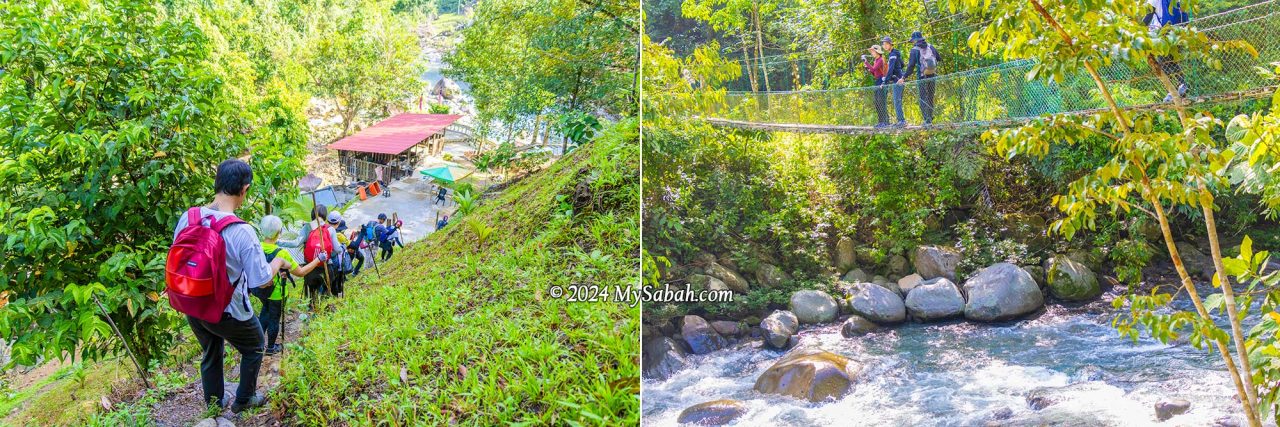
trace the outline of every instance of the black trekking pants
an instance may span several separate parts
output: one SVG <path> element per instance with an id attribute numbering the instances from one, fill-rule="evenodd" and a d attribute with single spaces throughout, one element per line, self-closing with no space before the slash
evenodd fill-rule
<path id="1" fill-rule="evenodd" d="M 877 125 L 885 125 L 889 123 L 889 118 L 887 106 L 888 87 L 879 84 L 873 91 L 874 98 L 873 103 L 877 118 Z"/>
<path id="2" fill-rule="evenodd" d="M 932 123 L 934 116 L 934 101 L 936 83 L 931 75 L 923 80 L 917 80 L 918 96 L 918 102 L 923 122 L 923 124 L 927 125 Z"/>
<path id="3" fill-rule="evenodd" d="M 215 402 L 221 407 L 227 403 L 223 401 L 224 389 L 223 363 L 225 355 L 225 344 L 230 344 L 241 354 L 240 379 L 235 395 L 235 403 L 243 404 L 248 403 L 255 393 L 258 374 L 263 360 L 265 339 L 257 317 L 252 317 L 248 320 L 237 320 L 228 313 L 224 313 L 219 323 L 210 323 L 188 315 L 187 320 L 202 349 L 203 354 L 200 369 L 204 402 Z"/>

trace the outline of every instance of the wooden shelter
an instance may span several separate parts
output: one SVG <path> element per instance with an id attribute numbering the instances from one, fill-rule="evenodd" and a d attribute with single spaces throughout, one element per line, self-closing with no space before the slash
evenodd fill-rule
<path id="1" fill-rule="evenodd" d="M 443 148 L 443 142 L 446 130 L 459 119 L 460 115 L 400 113 L 329 145 L 330 149 L 338 150 L 340 166 L 349 182 L 360 181 L 371 182 L 376 180 L 377 168 L 381 167 L 383 180 L 388 182 L 412 175 L 423 157 L 439 153 Z"/>

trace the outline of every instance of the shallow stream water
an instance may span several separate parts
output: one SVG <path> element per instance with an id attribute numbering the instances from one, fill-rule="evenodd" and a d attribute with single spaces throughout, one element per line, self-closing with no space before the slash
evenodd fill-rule
<path id="1" fill-rule="evenodd" d="M 843 338 L 838 324 L 803 327 L 800 333 L 800 346 L 815 346 L 861 363 L 865 367 L 851 393 L 839 400 L 817 403 L 757 393 L 752 388 L 756 379 L 784 353 L 747 344 L 701 356 L 689 356 L 689 366 L 665 381 L 644 380 L 642 396 L 645 426 L 672 426 L 683 409 L 702 402 L 725 398 L 742 400 L 750 410 L 733 425 L 949 426 L 1016 425 L 1209 426 L 1223 420 L 1243 420 L 1221 357 L 1185 344 L 1164 344 L 1146 337 L 1135 342 L 1120 336 L 1110 324 L 1115 312 L 1105 300 L 1087 306 L 1069 308 L 1052 304 L 1038 317 L 1002 324 L 979 324 L 962 321 L 930 324 L 910 323 L 858 338 Z M 1158 423 L 1153 407 L 1158 400 L 1183 398 L 1193 402 L 1189 412 Z M 1045 387 L 1063 387 L 1054 392 L 1059 402 L 1039 410 L 1031 409 L 1026 397 L 1032 390 Z"/>

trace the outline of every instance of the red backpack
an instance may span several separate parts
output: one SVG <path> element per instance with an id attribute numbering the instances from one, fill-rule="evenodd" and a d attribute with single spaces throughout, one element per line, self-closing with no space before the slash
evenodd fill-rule
<path id="1" fill-rule="evenodd" d="M 322 222 L 319 228 L 311 230 L 309 234 L 303 251 L 304 261 L 308 263 L 315 259 L 318 253 L 322 251 L 326 254 L 331 254 L 334 249 L 329 236 L 329 229 L 328 224 Z"/>
<path id="2" fill-rule="evenodd" d="M 187 213 L 188 225 L 179 232 L 169 252 L 166 264 L 166 290 L 171 306 L 178 311 L 211 323 L 219 322 L 235 291 L 235 286 L 228 280 L 225 243 L 221 233 L 227 226 L 244 222 L 232 214 L 216 220 L 211 216 L 201 217 L 199 207 L 193 207 Z M 210 218 L 210 225 L 205 227 L 202 223 L 205 218 Z"/>

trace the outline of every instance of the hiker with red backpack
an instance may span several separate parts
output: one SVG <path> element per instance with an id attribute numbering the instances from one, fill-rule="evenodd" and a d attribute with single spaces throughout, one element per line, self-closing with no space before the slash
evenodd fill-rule
<path id="1" fill-rule="evenodd" d="M 341 247 L 335 230 L 327 222 L 328 211 L 325 205 L 316 205 L 312 212 L 311 221 L 305 223 L 298 238 L 290 241 L 279 241 L 277 245 L 287 248 L 303 248 L 304 262 L 309 263 L 316 259 L 320 254 L 324 254 L 326 259 L 332 257 L 336 249 Z M 322 268 L 311 271 L 304 278 L 304 286 L 313 307 L 316 300 L 320 294 L 331 292 L 331 282 L 332 278 L 328 268 Z"/>
<path id="2" fill-rule="evenodd" d="M 276 272 L 284 265 L 284 257 L 268 262 L 252 227 L 233 215 L 244 203 L 248 188 L 252 181 L 252 171 L 248 163 L 231 158 L 218 166 L 214 182 L 215 195 L 211 204 L 192 208 L 179 217 L 175 230 L 174 242 L 166 259 L 166 290 L 171 306 L 184 314 L 202 350 L 200 370 L 204 402 L 225 405 L 223 366 L 226 344 L 230 344 L 241 354 L 240 379 L 231 408 L 234 413 L 265 404 L 266 396 L 256 393 L 257 377 L 263 359 L 265 339 L 263 330 L 250 304 L 248 290 L 270 284 Z"/>
<path id="3" fill-rule="evenodd" d="M 259 298 L 263 305 L 262 312 L 259 317 L 259 321 L 267 335 L 266 356 L 275 355 L 282 351 L 282 345 L 277 342 L 284 314 L 284 302 L 287 294 L 286 283 L 293 283 L 293 276 L 303 277 L 316 268 L 325 264 L 324 258 L 318 258 L 302 266 L 297 263 L 289 252 L 277 246 L 278 238 L 283 228 L 283 221 L 275 215 L 268 215 L 260 221 L 259 231 L 263 237 L 262 246 L 267 260 L 283 259 L 284 263 L 272 284 L 254 289 L 252 293 Z"/>

